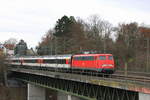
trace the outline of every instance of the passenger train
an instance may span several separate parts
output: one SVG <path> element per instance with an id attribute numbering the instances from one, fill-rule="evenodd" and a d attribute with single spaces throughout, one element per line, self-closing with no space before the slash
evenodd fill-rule
<path id="1" fill-rule="evenodd" d="M 81 70 L 96 71 L 104 73 L 110 73 L 110 74 L 114 73 L 115 68 L 114 59 L 112 54 L 78 54 L 76 55 L 62 55 L 42 56 L 24 57 L 13 57 L 9 59 L 11 64 L 14 65 L 30 66 L 34 67 L 38 67 L 55 68 L 61 68 L 66 69 L 77 70 L 75 69 Z"/>

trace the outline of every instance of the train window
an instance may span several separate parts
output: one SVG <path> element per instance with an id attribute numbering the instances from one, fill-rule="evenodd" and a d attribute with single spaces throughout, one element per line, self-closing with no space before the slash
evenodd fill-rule
<path id="1" fill-rule="evenodd" d="M 46 59 L 42 62 L 46 63 L 55 64 L 65 64 L 66 62 L 66 60 L 64 59 Z"/>
<path id="2" fill-rule="evenodd" d="M 25 63 L 36 63 L 38 61 L 34 60 L 24 60 Z"/>
<path id="3" fill-rule="evenodd" d="M 56 63 L 56 59 L 45 59 L 44 58 L 43 63 Z"/>
<path id="4" fill-rule="evenodd" d="M 100 60 L 106 60 L 106 56 L 100 56 Z"/>
<path id="5" fill-rule="evenodd" d="M 43 63 L 49 63 L 49 59 L 45 59 L 44 58 Z"/>
<path id="6" fill-rule="evenodd" d="M 80 57 L 74 57 L 74 60 L 82 60 L 84 58 Z"/>
<path id="7" fill-rule="evenodd" d="M 21 62 L 18 60 L 13 60 L 13 62 L 17 63 Z"/>
<path id="8" fill-rule="evenodd" d="M 86 57 L 83 56 L 82 58 L 81 56 L 81 60 L 86 60 Z"/>
<path id="9" fill-rule="evenodd" d="M 109 60 L 113 60 L 113 56 L 109 56 L 108 59 Z"/>
<path id="10" fill-rule="evenodd" d="M 66 60 L 64 59 L 57 59 L 57 63 L 60 64 L 66 64 Z"/>
<path id="11" fill-rule="evenodd" d="M 88 56 L 84 59 L 87 60 L 94 60 L 94 57 L 92 56 Z"/>
<path id="12" fill-rule="evenodd" d="M 79 60 L 79 57 L 74 57 L 74 60 Z"/>
<path id="13" fill-rule="evenodd" d="M 84 60 L 88 60 L 88 57 L 84 57 L 83 56 Z"/>
<path id="14" fill-rule="evenodd" d="M 94 60 L 94 57 L 93 56 L 89 56 L 89 60 Z"/>
<path id="15" fill-rule="evenodd" d="M 84 61 L 89 60 L 94 60 L 94 56 L 83 56 L 79 57 L 74 57 L 74 60 L 80 60 Z"/>

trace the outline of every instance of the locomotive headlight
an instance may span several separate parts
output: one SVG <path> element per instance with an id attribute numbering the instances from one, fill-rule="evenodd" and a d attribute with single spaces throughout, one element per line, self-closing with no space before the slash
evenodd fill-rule
<path id="1" fill-rule="evenodd" d="M 109 66 L 107 64 L 103 64 L 102 67 L 104 67 Z"/>
<path id="2" fill-rule="evenodd" d="M 102 67 L 111 66 L 112 67 L 114 65 L 110 64 L 103 64 Z"/>
<path id="3" fill-rule="evenodd" d="M 112 64 L 108 64 L 108 66 L 114 66 Z"/>

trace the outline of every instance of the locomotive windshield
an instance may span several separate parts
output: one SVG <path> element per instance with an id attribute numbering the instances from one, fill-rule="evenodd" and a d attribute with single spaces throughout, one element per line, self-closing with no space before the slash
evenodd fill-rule
<path id="1" fill-rule="evenodd" d="M 113 60 L 113 56 L 109 56 L 108 58 L 109 60 Z"/>

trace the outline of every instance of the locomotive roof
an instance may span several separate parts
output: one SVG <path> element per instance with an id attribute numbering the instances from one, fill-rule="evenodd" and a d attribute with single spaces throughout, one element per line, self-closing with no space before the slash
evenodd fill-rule
<path id="1" fill-rule="evenodd" d="M 102 56 L 111 55 L 113 54 L 80 54 L 76 55 L 73 56 Z"/>

